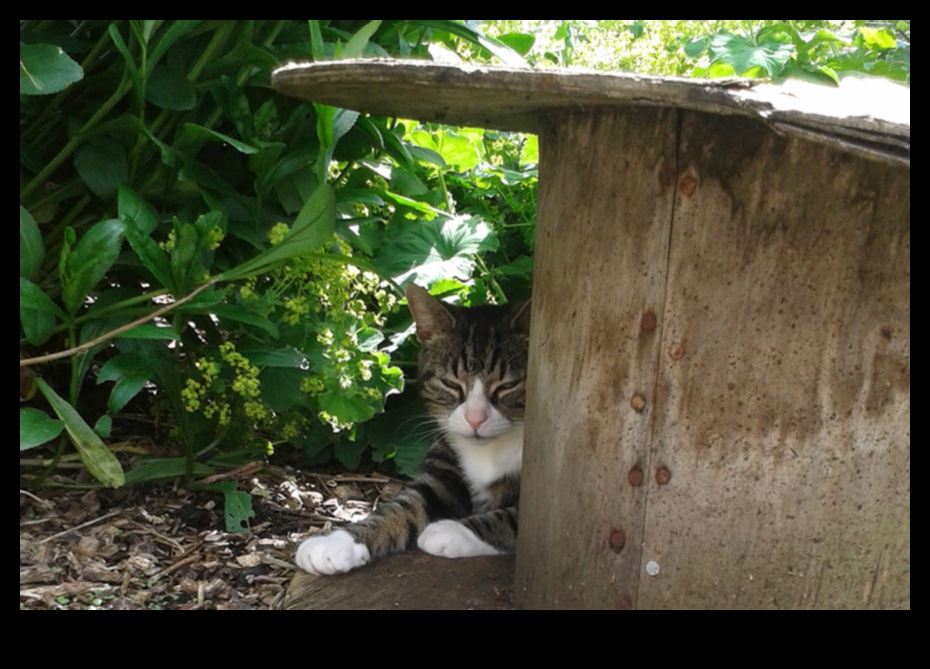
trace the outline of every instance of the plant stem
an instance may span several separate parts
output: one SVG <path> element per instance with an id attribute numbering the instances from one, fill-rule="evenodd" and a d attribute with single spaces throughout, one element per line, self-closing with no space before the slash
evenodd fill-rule
<path id="1" fill-rule="evenodd" d="M 51 354 L 20 360 L 21 366 L 38 364 L 71 356 L 91 348 L 99 344 L 107 341 L 137 326 L 145 323 L 168 312 L 192 299 L 201 292 L 216 283 L 218 279 L 212 279 L 181 299 L 165 306 L 143 317 L 117 328 L 81 345 L 72 347 L 66 350 Z M 73 337 L 70 342 L 73 344 Z"/>

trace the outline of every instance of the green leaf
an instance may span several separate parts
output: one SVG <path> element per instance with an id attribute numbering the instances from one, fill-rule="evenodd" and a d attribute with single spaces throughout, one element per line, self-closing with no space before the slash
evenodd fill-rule
<path id="1" fill-rule="evenodd" d="M 791 43 L 785 43 L 771 39 L 766 39 L 758 43 L 753 39 L 741 36 L 722 33 L 711 38 L 709 49 L 712 62 L 718 61 L 731 65 L 737 74 L 741 75 L 755 67 L 759 67 L 770 76 L 777 76 L 788 61 L 795 52 L 795 46 Z"/>
<path id="2" fill-rule="evenodd" d="M 328 391 L 320 395 L 319 400 L 320 408 L 328 414 L 336 418 L 342 423 L 346 424 L 364 421 L 375 415 L 377 409 L 368 398 L 358 395 L 347 395 L 345 390 L 341 389 Z"/>
<path id="3" fill-rule="evenodd" d="M 75 168 L 82 179 L 93 192 L 103 199 L 107 200 L 115 196 L 120 186 L 128 181 L 128 170 L 124 145 L 116 140 L 106 137 L 96 137 L 79 148 L 75 154 L 74 163 Z"/>
<path id="4" fill-rule="evenodd" d="M 125 475 L 116 457 L 106 446 L 69 403 L 62 398 L 41 378 L 36 378 L 36 384 L 63 423 L 83 462 L 89 473 L 106 486 L 111 487 L 121 487 L 125 482 Z"/>
<path id="5" fill-rule="evenodd" d="M 261 398 L 264 403 L 274 411 L 279 413 L 287 410 L 294 406 L 306 401 L 306 394 L 300 390 L 301 383 L 307 378 L 307 373 L 299 368 L 291 368 L 280 366 L 269 366 L 261 370 L 259 375 Z M 250 363 L 259 364 L 250 357 Z"/>
<path id="6" fill-rule="evenodd" d="M 180 478 L 185 476 L 187 472 L 187 459 L 183 457 L 176 458 L 162 458 L 143 461 L 140 465 L 125 474 L 126 484 L 133 484 L 143 482 Z M 207 476 L 214 473 L 214 469 L 204 464 L 196 462 L 193 465 L 192 475 L 197 476 Z"/>
<path id="7" fill-rule="evenodd" d="M 897 45 L 897 41 L 893 32 L 889 28 L 879 29 L 863 26 L 858 29 L 858 35 L 861 39 L 861 44 L 871 50 L 879 51 L 893 48 Z"/>
<path id="8" fill-rule="evenodd" d="M 257 148 L 239 140 L 234 139 L 226 135 L 196 124 L 190 123 L 184 123 L 184 130 L 185 134 L 195 139 L 209 141 L 214 141 L 228 144 L 243 154 L 253 154 L 259 152 Z"/>
<path id="9" fill-rule="evenodd" d="M 230 481 L 225 481 L 198 487 L 202 489 L 215 490 L 224 493 L 224 511 L 226 531 L 234 533 L 246 533 L 250 531 L 248 519 L 255 516 L 252 506 L 252 499 L 251 494 L 237 490 L 237 483 Z"/>
<path id="10" fill-rule="evenodd" d="M 349 41 L 344 45 L 342 53 L 343 58 L 357 58 L 361 56 L 370 39 L 378 29 L 382 22 L 381 20 L 375 20 L 368 23 L 357 31 Z"/>
<path id="11" fill-rule="evenodd" d="M 117 355 L 105 363 L 98 374 L 97 383 L 100 384 L 109 381 L 116 381 L 108 400 L 108 410 L 112 413 L 117 413 L 134 397 L 144 388 L 146 384 L 155 374 L 155 367 L 158 359 L 141 351 L 135 351 Z"/>
<path id="12" fill-rule="evenodd" d="M 57 319 L 66 320 L 66 315 L 40 288 L 25 278 L 20 277 L 20 311 L 21 321 L 27 341 L 36 347 L 46 342 L 52 333 Z"/>
<path id="13" fill-rule="evenodd" d="M 161 34 L 157 43 L 151 51 L 149 58 L 150 67 L 159 61 L 163 54 L 175 43 L 181 38 L 187 34 L 201 22 L 200 20 L 180 20 L 172 22 L 168 29 Z"/>
<path id="14" fill-rule="evenodd" d="M 48 44 L 28 44 L 20 43 L 20 95 L 44 95 L 58 92 L 83 78 L 83 69 L 65 53 L 60 47 Z"/>
<path id="15" fill-rule="evenodd" d="M 131 329 L 119 335 L 118 338 L 123 339 L 167 339 L 180 341 L 180 335 L 171 327 L 152 324 L 142 324 Z"/>
<path id="16" fill-rule="evenodd" d="M 44 257 L 44 248 L 42 238 L 37 223 L 28 211 L 21 205 L 20 210 L 20 273 L 21 277 L 32 280 L 40 268 Z"/>
<path id="17" fill-rule="evenodd" d="M 372 262 L 399 283 L 405 283 L 415 279 L 423 285 L 431 285 L 440 279 L 449 278 L 469 280 L 474 268 L 474 257 L 478 252 L 497 249 L 498 242 L 491 228 L 479 219 L 466 216 L 461 216 L 450 219 L 419 222 L 395 221 L 386 229 L 384 242 Z"/>
<path id="18" fill-rule="evenodd" d="M 535 135 L 530 135 L 526 137 L 521 149 L 520 162 L 524 165 L 534 165 L 539 163 L 539 154 L 538 137 Z"/>
<path id="19" fill-rule="evenodd" d="M 335 227 L 335 199 L 332 188 L 323 183 L 314 193 L 301 210 L 288 234 L 282 241 L 250 260 L 222 274 L 220 278 L 225 281 L 243 278 L 255 273 L 265 272 L 280 263 L 295 257 L 307 255 L 319 249 L 332 237 Z"/>
<path id="20" fill-rule="evenodd" d="M 690 58 L 699 58 L 704 52 L 707 47 L 709 40 L 706 36 L 699 38 L 691 38 L 684 46 L 684 53 Z"/>
<path id="21" fill-rule="evenodd" d="M 248 359 L 251 364 L 258 367 L 273 367 L 306 369 L 308 364 L 305 355 L 293 347 L 289 347 L 280 349 L 270 349 L 266 348 L 254 349 L 244 347 L 239 349 L 239 352 Z"/>
<path id="22" fill-rule="evenodd" d="M 198 238 L 197 231 L 192 224 L 175 224 L 175 245 L 170 254 L 171 270 L 174 284 L 180 292 L 187 292 L 188 287 L 199 279 L 203 273 L 202 262 L 199 262 L 200 249 L 198 247 Z"/>
<path id="23" fill-rule="evenodd" d="M 499 41 L 512 49 L 522 56 L 524 56 L 530 51 L 536 40 L 535 36 L 531 34 L 514 32 L 510 32 L 499 36 Z"/>
<path id="24" fill-rule="evenodd" d="M 361 460 L 361 455 L 367 446 L 366 444 L 360 441 L 351 441 L 344 439 L 334 444 L 334 455 L 342 466 L 350 470 L 354 470 L 358 468 Z"/>
<path id="25" fill-rule="evenodd" d="M 430 435 L 433 425 L 420 401 L 407 402 L 404 398 L 400 398 L 400 405 L 392 405 L 382 414 L 366 424 L 366 434 L 376 459 L 381 460 L 393 454 L 395 465 L 401 474 L 412 476 L 418 473 L 421 460 L 431 445 Z"/>
<path id="26" fill-rule="evenodd" d="M 101 280 L 119 256 L 125 231 L 124 223 L 117 218 L 97 223 L 88 230 L 69 254 L 66 263 L 66 274 L 63 278 L 62 299 L 71 314 L 76 313 L 83 303 L 85 298 Z"/>
<path id="27" fill-rule="evenodd" d="M 472 169 L 480 163 L 480 156 L 479 151 L 484 130 L 471 128 L 460 128 L 432 131 L 434 132 L 417 131 L 410 134 L 409 138 L 419 146 L 436 151 L 441 155 L 445 163 L 451 166 L 457 171 L 467 171 Z"/>
<path id="28" fill-rule="evenodd" d="M 21 408 L 20 413 L 20 446 L 22 451 L 38 446 L 54 439 L 63 431 L 65 425 L 59 420 L 52 419 L 44 412 L 34 408 Z"/>
<path id="29" fill-rule="evenodd" d="M 500 41 L 488 37 L 460 23 L 450 20 L 418 20 L 411 22 L 451 33 L 486 49 L 501 60 L 503 64 L 514 67 L 527 67 L 526 61 L 518 54 Z"/>
<path id="30" fill-rule="evenodd" d="M 151 72 L 146 81 L 145 95 L 147 100 L 160 108 L 172 111 L 184 111 L 193 109 L 196 103 L 196 97 L 193 86 L 181 72 L 166 66 L 157 66 Z"/>
<path id="31" fill-rule="evenodd" d="M 135 227 L 144 234 L 149 235 L 158 225 L 158 215 L 154 207 L 145 200 L 127 185 L 122 185 L 119 190 L 118 201 L 118 216 L 129 227 L 128 218 L 133 219 Z"/>
<path id="32" fill-rule="evenodd" d="M 172 276 L 171 265 L 168 255 L 161 248 L 143 229 L 143 224 L 130 214 L 120 214 L 125 224 L 125 231 L 127 240 L 138 258 L 146 269 L 148 269 L 159 284 L 174 293 L 179 292 Z"/>
<path id="33" fill-rule="evenodd" d="M 277 326 L 270 320 L 260 315 L 234 304 L 216 304 L 216 305 L 204 308 L 192 309 L 187 309 L 188 305 L 183 306 L 184 312 L 203 313 L 207 313 L 212 314 L 220 318 L 220 320 L 227 319 L 255 326 L 263 330 L 276 339 L 280 336 Z"/>
<path id="34" fill-rule="evenodd" d="M 327 59 L 325 45 L 321 33 L 319 22 L 318 20 L 309 20 L 308 22 L 311 36 L 311 52 L 314 61 L 321 61 Z"/>
<path id="35" fill-rule="evenodd" d="M 103 438 L 109 438 L 112 430 L 112 417 L 108 414 L 104 414 L 95 424 L 93 428 L 94 432 Z"/>

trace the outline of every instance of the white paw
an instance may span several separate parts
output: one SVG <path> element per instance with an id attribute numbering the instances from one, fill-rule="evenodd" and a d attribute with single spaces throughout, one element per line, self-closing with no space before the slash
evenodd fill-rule
<path id="1" fill-rule="evenodd" d="M 369 549 L 363 544 L 357 543 L 354 537 L 344 530 L 338 529 L 325 536 L 311 537 L 303 542 L 298 548 L 295 559 L 297 566 L 306 571 L 315 574 L 324 574 L 328 575 L 350 571 L 367 563 L 370 559 Z"/>
<path id="2" fill-rule="evenodd" d="M 418 537 L 418 545 L 420 549 L 433 555 L 452 558 L 470 557 L 484 555 L 499 555 L 501 551 L 483 541 L 471 530 L 459 522 L 452 520 L 441 520 L 428 525 Z"/>

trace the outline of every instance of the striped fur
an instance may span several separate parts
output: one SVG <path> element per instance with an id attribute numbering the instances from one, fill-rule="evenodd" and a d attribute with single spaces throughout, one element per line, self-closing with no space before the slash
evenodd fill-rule
<path id="1" fill-rule="evenodd" d="M 300 545 L 295 562 L 310 573 L 334 574 L 356 568 L 381 555 L 406 550 L 416 545 L 427 552 L 451 558 L 513 552 L 516 540 L 529 324 L 529 310 L 527 304 L 465 308 L 443 304 L 418 287 L 410 285 L 407 290 L 408 303 L 417 324 L 417 334 L 421 344 L 418 383 L 422 398 L 440 433 L 421 464 L 421 473 L 389 501 L 382 503 L 367 519 L 324 536 L 310 538 Z"/>

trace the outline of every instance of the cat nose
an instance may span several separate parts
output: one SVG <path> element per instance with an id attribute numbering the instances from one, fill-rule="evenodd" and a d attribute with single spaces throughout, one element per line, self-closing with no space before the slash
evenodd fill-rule
<path id="1" fill-rule="evenodd" d="M 482 408 L 467 408 L 465 414 L 465 419 L 469 426 L 476 432 L 478 431 L 481 426 L 488 420 L 487 412 Z"/>

